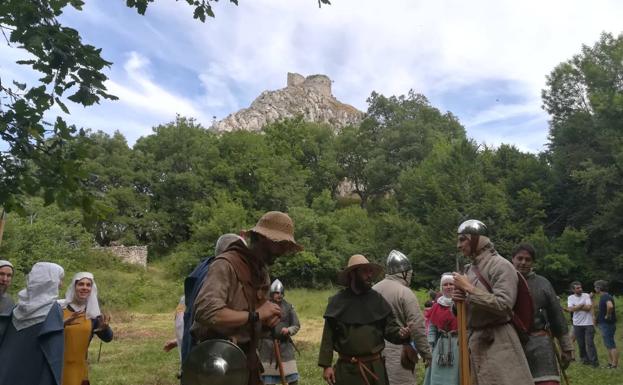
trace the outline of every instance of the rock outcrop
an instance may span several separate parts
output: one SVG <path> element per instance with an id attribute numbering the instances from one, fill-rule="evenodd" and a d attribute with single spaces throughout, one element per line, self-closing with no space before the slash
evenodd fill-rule
<path id="1" fill-rule="evenodd" d="M 213 124 L 212 129 L 220 132 L 237 130 L 260 131 L 266 124 L 287 118 L 301 117 L 306 121 L 329 124 L 333 128 L 338 129 L 345 126 L 359 123 L 363 117 L 363 113 L 352 106 L 339 101 L 331 94 L 331 80 L 325 75 L 312 75 L 307 77 L 294 73 L 287 73 L 287 84 L 285 88 L 273 91 L 264 91 L 253 102 L 250 107 L 229 115 L 224 119 Z"/>

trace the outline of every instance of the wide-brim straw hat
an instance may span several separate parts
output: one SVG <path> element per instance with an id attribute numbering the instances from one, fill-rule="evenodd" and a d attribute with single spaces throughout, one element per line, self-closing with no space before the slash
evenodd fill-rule
<path id="1" fill-rule="evenodd" d="M 339 285 L 345 286 L 349 286 L 349 273 L 354 270 L 361 267 L 368 266 L 372 267 L 375 280 L 383 271 L 383 267 L 375 263 L 370 263 L 365 256 L 359 254 L 355 254 L 350 257 L 346 268 L 339 272 L 337 277 L 337 281 Z"/>
<path id="2" fill-rule="evenodd" d="M 257 223 L 250 231 L 254 232 L 261 235 L 274 242 L 283 242 L 288 244 L 290 252 L 297 252 L 303 250 L 303 247 L 296 242 L 294 238 L 294 224 L 291 218 L 285 213 L 277 211 L 271 211 L 266 213 L 259 219 Z"/>

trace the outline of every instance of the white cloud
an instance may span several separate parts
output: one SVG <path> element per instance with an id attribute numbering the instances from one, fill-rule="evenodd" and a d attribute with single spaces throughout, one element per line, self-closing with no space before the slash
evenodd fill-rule
<path id="1" fill-rule="evenodd" d="M 533 103 L 527 103 L 523 104 L 497 104 L 476 114 L 468 120 L 463 122 L 468 126 L 474 127 L 513 118 L 532 115 L 539 115 L 538 111 L 535 111 L 535 107 Z"/>
<path id="2" fill-rule="evenodd" d="M 119 55 L 132 51 L 122 71 L 112 68 L 110 90 L 122 99 L 106 109 L 124 115 L 131 108 L 135 118 L 147 126 L 170 119 L 177 113 L 196 117 L 206 125 L 214 114 L 220 118 L 250 103 L 262 90 L 285 87 L 286 72 L 295 71 L 303 74 L 326 73 L 334 80 L 333 93 L 340 99 L 361 109 L 366 109 L 365 100 L 373 90 L 386 94 L 404 94 L 411 88 L 428 96 L 467 90 L 463 96 L 467 101 L 471 97 L 468 85 L 487 84 L 488 80 L 502 80 L 514 86 L 513 95 L 521 96 L 517 102 L 502 104 L 493 101 L 476 112 L 454 111 L 466 125 L 469 135 L 489 144 L 494 133 L 479 129 L 510 119 L 526 119 L 525 124 L 516 125 L 516 131 L 525 130 L 525 135 L 504 134 L 493 141 L 512 141 L 520 147 L 538 151 L 547 140 L 547 117 L 541 109 L 540 92 L 545 86 L 545 76 L 559 63 L 578 53 L 582 44 L 592 45 L 603 31 L 621 33 L 623 16 L 623 2 L 616 0 L 587 1 L 583 0 L 516 1 L 462 0 L 396 0 L 389 2 L 374 0 L 338 0 L 318 10 L 316 0 L 244 0 L 237 7 L 227 1 L 213 3 L 216 17 L 203 23 L 192 19 L 192 9 L 183 2 L 154 2 L 144 18 L 121 5 L 112 6 L 107 0 L 95 0 L 85 5 L 85 29 L 109 32 L 107 36 L 122 36 L 123 41 L 92 41 L 96 46 L 106 45 L 105 53 L 120 50 Z M 173 89 L 160 80 L 176 69 L 190 72 L 196 89 Z M 70 21 L 81 22 L 80 12 Z"/>
<path id="3" fill-rule="evenodd" d="M 121 103 L 125 103 L 157 116 L 165 118 L 170 118 L 178 114 L 185 116 L 194 117 L 200 120 L 205 120 L 203 114 L 195 107 L 194 102 L 180 95 L 176 95 L 168 91 L 157 85 L 148 73 L 148 69 L 149 61 L 139 53 L 135 52 L 131 52 L 128 59 L 124 65 L 126 76 L 126 81 L 123 85 L 119 82 L 111 80 L 107 81 L 106 86 L 111 93 L 118 97 Z"/>

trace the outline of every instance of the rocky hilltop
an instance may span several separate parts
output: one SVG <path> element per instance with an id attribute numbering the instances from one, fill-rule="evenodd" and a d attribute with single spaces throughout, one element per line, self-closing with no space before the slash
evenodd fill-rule
<path id="1" fill-rule="evenodd" d="M 328 124 L 336 129 L 349 125 L 359 123 L 363 117 L 363 113 L 352 106 L 341 102 L 332 95 L 330 78 L 325 75 L 313 75 L 306 77 L 296 73 L 287 73 L 287 87 L 273 91 L 264 91 L 253 101 L 250 107 L 240 110 L 213 124 L 212 129 L 221 132 L 239 130 L 259 131 L 267 124 L 286 118 L 291 118 L 302 116 L 304 120 L 308 121 Z"/>

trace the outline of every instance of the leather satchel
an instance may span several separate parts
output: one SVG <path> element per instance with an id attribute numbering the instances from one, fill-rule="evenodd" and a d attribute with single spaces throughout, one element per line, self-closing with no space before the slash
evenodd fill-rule
<path id="1" fill-rule="evenodd" d="M 400 362 L 402 367 L 413 372 L 415 370 L 415 366 L 418 361 L 418 356 L 417 352 L 411 345 L 407 344 L 403 344 L 402 349 Z"/>

